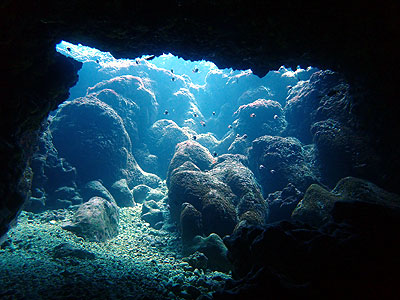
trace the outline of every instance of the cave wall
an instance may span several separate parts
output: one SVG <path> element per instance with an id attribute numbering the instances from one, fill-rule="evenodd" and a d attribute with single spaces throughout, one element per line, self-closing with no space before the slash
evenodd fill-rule
<path id="1" fill-rule="evenodd" d="M 399 125 L 397 121 L 398 111 L 393 107 L 398 98 L 395 89 L 398 80 L 397 65 L 398 46 L 393 42 L 399 38 L 399 3 L 395 1 L 380 2 L 376 1 L 344 3 L 325 1 L 320 3 L 289 1 L 210 1 L 191 0 L 187 1 L 124 1 L 120 0 L 96 3 L 92 1 L 15 1 L 7 0 L 0 3 L 0 52 L 3 59 L 1 70 L 5 78 L 0 83 L 3 92 L 0 113 L 1 130 L 0 141 L 0 164 L 2 171 L 0 177 L 0 237 L 8 230 L 8 225 L 17 215 L 29 190 L 30 172 L 27 168 L 41 124 L 49 112 L 68 97 L 68 90 L 78 81 L 77 73 L 82 65 L 56 53 L 55 46 L 61 40 L 87 45 L 111 52 L 116 57 L 136 57 L 146 54 L 160 54 L 169 52 L 190 60 L 206 59 L 215 62 L 219 68 L 250 69 L 260 77 L 282 65 L 293 67 L 310 65 L 323 69 L 330 69 L 342 73 L 352 85 L 356 96 L 354 108 L 364 122 L 360 125 L 365 132 L 375 137 L 377 147 L 388 162 L 388 189 L 394 190 L 398 181 L 397 168 Z"/>

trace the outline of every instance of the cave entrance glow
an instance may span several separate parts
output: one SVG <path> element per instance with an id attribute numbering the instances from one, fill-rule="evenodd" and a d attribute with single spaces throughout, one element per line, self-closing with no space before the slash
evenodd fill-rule
<path id="1" fill-rule="evenodd" d="M 214 63 L 205 61 L 186 61 L 171 54 L 154 57 L 151 53 L 135 59 L 116 59 L 110 54 L 85 46 L 62 42 L 56 48 L 58 52 L 83 63 L 78 82 L 70 91 L 70 98 L 50 114 L 32 161 L 33 180 L 30 199 L 19 219 L 19 225 L 11 230 L 9 234 L 17 247 L 8 253 L 2 267 L 8 270 L 13 282 L 23 282 L 19 288 L 34 299 L 45 293 L 50 299 L 64 296 L 79 297 L 66 287 L 79 283 L 89 294 L 111 299 L 135 299 L 140 296 L 149 299 L 193 299 L 212 293 L 232 277 L 232 267 L 223 238 L 245 224 L 263 224 L 290 217 L 291 211 L 274 212 L 269 200 L 286 201 L 280 194 L 290 195 L 290 210 L 295 208 L 309 183 L 318 181 L 319 174 L 311 164 L 314 148 L 308 135 L 303 136 L 293 129 L 296 123 L 286 109 L 288 102 L 297 98 L 308 85 L 310 77 L 319 70 L 312 68 L 292 70 L 282 67 L 259 79 L 249 70 L 219 69 Z M 288 175 L 286 169 L 295 172 Z"/>

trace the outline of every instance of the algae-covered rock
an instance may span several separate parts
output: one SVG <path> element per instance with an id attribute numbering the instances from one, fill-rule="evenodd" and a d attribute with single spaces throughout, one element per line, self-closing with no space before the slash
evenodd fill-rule
<path id="1" fill-rule="evenodd" d="M 119 209 L 115 202 L 111 202 L 99 197 L 93 197 L 88 202 L 81 204 L 73 217 L 72 221 L 68 222 L 62 228 L 71 231 L 77 235 L 80 236 L 89 241 L 101 242 L 113 238 L 118 234 L 119 216 Z"/>
<path id="2" fill-rule="evenodd" d="M 318 227 L 332 219 L 331 212 L 334 207 L 335 203 L 339 201 L 344 202 L 354 202 L 354 201 L 371 203 L 391 207 L 400 207 L 400 196 L 386 191 L 378 187 L 374 184 L 368 181 L 352 177 L 347 177 L 340 180 L 334 189 L 330 192 L 316 184 L 311 185 L 305 194 L 303 199 L 301 200 L 292 214 L 292 218 Z"/>

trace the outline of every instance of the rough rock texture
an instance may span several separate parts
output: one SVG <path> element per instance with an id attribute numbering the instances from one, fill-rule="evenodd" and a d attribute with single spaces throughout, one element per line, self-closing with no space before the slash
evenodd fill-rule
<path id="1" fill-rule="evenodd" d="M 343 78 L 340 74 L 328 70 L 315 72 L 307 82 L 300 81 L 298 85 L 292 87 L 287 98 L 287 103 L 284 109 L 286 119 L 288 123 L 286 130 L 286 134 L 297 138 L 303 143 L 308 144 L 312 142 L 311 127 L 314 123 L 328 119 L 334 119 L 339 122 L 348 123 L 354 122 L 354 117 L 352 114 L 352 98 L 350 94 L 350 89 L 349 84 L 345 82 Z"/>
<path id="2" fill-rule="evenodd" d="M 311 185 L 307 190 L 303 198 L 292 213 L 292 218 L 295 220 L 301 221 L 317 227 L 331 220 L 331 211 L 337 201 L 348 202 L 361 201 L 381 205 L 400 208 L 400 196 L 388 192 L 365 180 L 352 177 L 347 177 L 340 180 L 334 189 L 330 192 L 316 184 Z"/>
<path id="3" fill-rule="evenodd" d="M 302 191 L 306 190 L 310 184 L 318 181 L 318 174 L 313 165 L 313 156 L 312 149 L 303 146 L 297 139 L 289 137 L 287 138 L 276 136 L 263 136 L 253 141 L 252 146 L 249 152 L 249 157 L 250 165 L 259 180 L 265 195 L 282 189 L 289 183 L 293 184 Z"/>
<path id="4" fill-rule="evenodd" d="M 158 171 L 157 173 L 160 177 L 165 178 L 168 168 L 169 163 L 174 154 L 174 151 L 177 144 L 190 139 L 190 135 L 177 125 L 173 120 L 162 119 L 155 122 L 151 127 L 149 131 L 149 139 L 148 146 L 152 153 L 157 153 L 159 165 L 158 166 Z"/>
<path id="5" fill-rule="evenodd" d="M 115 203 L 111 203 L 105 199 L 98 197 L 93 197 L 87 202 L 82 204 L 78 209 L 70 222 L 64 224 L 63 228 L 73 232 L 77 235 L 82 237 L 89 241 L 101 242 L 114 237 L 118 234 L 119 216 L 119 210 Z"/>
<path id="6" fill-rule="evenodd" d="M 266 223 L 271 223 L 284 220 L 290 220 L 293 211 L 302 198 L 303 198 L 304 194 L 296 188 L 293 184 L 289 183 L 282 191 L 278 191 L 269 194 L 266 200 L 268 204 L 269 210 L 269 215 Z"/>
<path id="7" fill-rule="evenodd" d="M 38 140 L 37 150 L 33 156 L 30 164 L 33 173 L 31 190 L 32 192 L 31 196 L 24 206 L 25 210 L 36 212 L 40 212 L 46 209 L 53 209 L 67 207 L 73 204 L 80 204 L 82 200 L 77 190 L 76 179 L 76 169 L 67 162 L 64 158 L 60 158 L 53 144 L 51 133 L 47 126 Z"/>
<path id="8" fill-rule="evenodd" d="M 398 1 L 378 1 L 333 3 L 327 7 L 327 3 L 282 1 L 249 3 L 241 0 L 234 3 L 223 1 L 198 1 L 156 2 L 144 1 L 116 1 L 93 4 L 89 1 L 76 1 L 43 3 L 22 1 L 7 1 L 1 4 L 0 23 L 2 29 L 0 51 L 5 59 L 1 67 L 6 77 L 0 84 L 2 88 L 0 152 L 1 175 L 0 180 L 0 236 L 6 232 L 11 221 L 17 216 L 29 189 L 29 171 L 26 167 L 32 152 L 32 146 L 37 137 L 35 133 L 47 113 L 67 98 L 68 90 L 76 81 L 79 64 L 56 53 L 53 46 L 62 39 L 95 47 L 111 52 L 117 57 L 136 57 L 149 53 L 158 54 L 170 52 L 191 60 L 205 59 L 214 61 L 220 68 L 251 69 L 259 76 L 284 64 L 292 67 L 313 65 L 321 69 L 330 69 L 343 73 L 355 90 L 360 91 L 356 113 L 361 117 L 361 125 L 376 143 L 379 155 L 389 162 L 386 179 L 383 186 L 392 191 L 398 191 L 399 173 L 398 146 L 399 116 L 397 84 L 400 78 L 397 68 L 399 48 L 395 41 L 399 35 Z M 326 277 L 316 276 L 328 284 L 351 277 L 353 286 L 338 284 L 336 290 L 322 289 L 318 298 L 360 298 L 389 297 L 397 285 L 392 257 L 397 257 L 399 250 L 386 242 L 398 233 L 398 225 L 394 231 L 395 219 L 379 218 L 383 225 L 379 228 L 382 235 L 373 235 L 372 248 L 359 246 L 355 262 L 362 261 L 353 273 L 334 272 Z M 279 284 L 263 284 L 261 292 L 273 294 Z M 375 245 L 384 245 L 372 259 L 361 260 L 359 253 L 368 258 Z M 374 210 L 364 210 L 374 216 L 379 224 Z M 290 249 L 289 259 L 294 252 Z M 336 295 L 342 291 L 347 294 Z"/>
<path id="9" fill-rule="evenodd" d="M 284 129 L 285 123 L 283 116 L 283 111 L 281 106 L 278 102 L 271 100 L 259 99 L 248 104 L 241 105 L 235 113 L 238 119 L 233 124 L 236 132 L 241 135 L 246 134 L 251 141 L 258 137 L 265 135 L 279 135 L 282 130 Z"/>
<path id="10" fill-rule="evenodd" d="M 76 166 L 79 179 L 84 182 L 100 178 L 104 180 L 105 183 L 110 185 L 118 179 L 122 177 L 122 170 L 127 168 L 128 162 L 128 152 L 130 152 L 132 147 L 129 136 L 126 131 L 122 120 L 116 112 L 108 105 L 94 98 L 81 98 L 76 100 L 63 104 L 51 123 L 50 127 L 53 137 L 54 144 L 58 151 L 60 156 L 65 158 L 74 166 Z"/>
<path id="11" fill-rule="evenodd" d="M 236 203 L 236 211 L 239 221 L 244 221 L 254 225 L 263 225 L 268 214 L 268 208 L 262 195 L 253 173 L 240 161 L 240 156 L 231 155 L 231 156 L 226 155 L 225 160 L 215 165 L 208 173 L 209 174 L 217 178 L 229 186 L 238 199 Z"/>
<path id="12" fill-rule="evenodd" d="M 231 189 L 227 185 L 216 178 L 206 173 L 197 171 L 188 171 L 184 171 L 176 172 L 170 179 L 169 191 L 168 196 L 172 220 L 178 223 L 180 218 L 183 203 L 187 202 L 194 206 L 202 215 L 202 221 L 203 233 L 208 234 L 214 232 L 222 236 L 224 236 L 231 233 L 235 226 L 237 221 L 236 213 L 234 204 L 236 196 L 232 193 Z"/>
<path id="13" fill-rule="evenodd" d="M 383 202 L 377 203 L 358 201 L 337 201 L 331 210 L 332 221 L 319 229 L 312 228 L 304 224 L 284 222 L 269 225 L 265 228 L 243 227 L 224 241 L 228 248 L 228 256 L 233 265 L 233 274 L 238 280 L 225 287 L 225 291 L 214 294 L 214 299 L 242 299 L 246 297 L 254 298 L 268 290 L 268 296 L 283 299 L 298 298 L 318 299 L 322 297 L 327 299 L 354 298 L 375 299 L 381 297 L 387 299 L 396 298 L 399 294 L 396 284 L 398 277 L 397 271 L 400 263 L 395 257 L 400 249 L 396 233 L 400 228 L 400 208 L 387 206 Z"/>
<path id="14" fill-rule="evenodd" d="M 177 145 L 173 156 L 168 169 L 167 180 L 168 185 L 171 175 L 174 170 L 182 165 L 187 161 L 191 162 L 198 168 L 202 171 L 209 170 L 213 164 L 214 158 L 207 149 L 196 142 L 191 140 L 188 140 Z"/>

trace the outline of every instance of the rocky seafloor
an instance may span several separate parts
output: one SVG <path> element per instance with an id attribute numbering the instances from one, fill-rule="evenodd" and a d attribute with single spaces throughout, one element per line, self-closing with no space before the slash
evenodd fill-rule
<path id="1" fill-rule="evenodd" d="M 202 294 L 206 295 L 222 286 L 231 276 L 221 272 L 194 268 L 182 259 L 180 238 L 177 233 L 164 230 L 155 230 L 140 218 L 142 204 L 138 204 L 134 207 L 121 208 L 120 214 L 119 234 L 114 238 L 102 243 L 86 241 L 72 233 L 61 228 L 62 224 L 71 219 L 74 213 L 73 209 L 61 209 L 35 214 L 23 211 L 18 220 L 18 224 L 9 231 L 8 236 L 0 251 L 0 299 L 194 299 Z"/>

